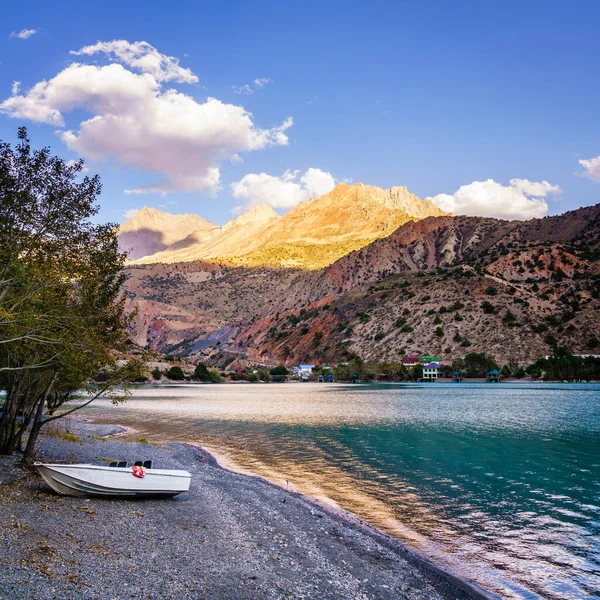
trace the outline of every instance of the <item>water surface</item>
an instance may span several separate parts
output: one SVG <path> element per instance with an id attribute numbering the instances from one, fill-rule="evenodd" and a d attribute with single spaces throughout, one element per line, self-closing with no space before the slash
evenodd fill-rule
<path id="1" fill-rule="evenodd" d="M 237 469 L 259 474 L 311 496 L 341 506 L 462 575 L 507 598 L 587 598 L 600 593 L 600 384 L 408 384 L 354 385 L 320 384 L 276 384 L 268 385 L 193 385 L 149 387 L 138 391 L 125 405 L 115 407 L 103 399 L 84 411 L 97 422 L 120 423 L 136 428 L 135 438 L 200 442 Z"/>

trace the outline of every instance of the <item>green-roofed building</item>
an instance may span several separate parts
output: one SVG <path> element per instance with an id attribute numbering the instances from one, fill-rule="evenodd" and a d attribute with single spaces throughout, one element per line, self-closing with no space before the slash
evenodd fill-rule
<path id="1" fill-rule="evenodd" d="M 424 354 L 419 358 L 418 362 L 421 364 L 438 363 L 440 362 L 439 358 L 435 356 L 427 354 Z"/>

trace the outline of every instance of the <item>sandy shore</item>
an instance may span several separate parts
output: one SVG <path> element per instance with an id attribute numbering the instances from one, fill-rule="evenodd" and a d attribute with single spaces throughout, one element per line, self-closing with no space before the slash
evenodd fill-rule
<path id="1" fill-rule="evenodd" d="M 135 598 L 253 599 L 308 598 L 323 599 L 453 599 L 494 597 L 450 575 L 397 542 L 354 519 L 348 519 L 293 492 L 289 492 L 258 478 L 225 470 L 204 450 L 185 444 L 156 445 L 126 442 L 112 436 L 121 431 L 120 427 L 74 423 L 71 428 L 81 441 L 70 441 L 46 434 L 40 439 L 39 456 L 48 462 L 104 462 L 117 459 L 152 459 L 156 467 L 186 469 L 193 474 L 191 491 L 169 500 L 108 500 L 73 498 L 55 495 L 37 476 L 19 469 L 15 457 L 0 457 L 0 545 L 4 554 L 0 571 L 0 599 Z"/>

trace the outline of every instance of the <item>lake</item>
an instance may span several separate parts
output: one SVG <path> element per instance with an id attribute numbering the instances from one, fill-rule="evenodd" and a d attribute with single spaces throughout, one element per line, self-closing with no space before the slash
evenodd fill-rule
<path id="1" fill-rule="evenodd" d="M 136 429 L 133 439 L 197 442 L 216 454 L 224 465 L 259 475 L 323 501 L 344 508 L 450 569 L 507 598 L 587 598 L 600 592 L 600 384 L 340 384 L 292 383 L 288 384 L 150 386 L 136 391 L 127 404 L 115 407 L 106 400 L 97 401 L 83 412 L 95 421 L 128 425 Z"/>

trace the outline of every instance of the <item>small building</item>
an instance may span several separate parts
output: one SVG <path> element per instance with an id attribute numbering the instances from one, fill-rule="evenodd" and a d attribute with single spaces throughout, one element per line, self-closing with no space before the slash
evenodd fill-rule
<path id="1" fill-rule="evenodd" d="M 499 382 L 500 380 L 501 375 L 501 371 L 495 369 L 493 370 L 492 370 L 487 373 L 488 381 L 491 382 Z"/>
<path id="2" fill-rule="evenodd" d="M 426 354 L 421 356 L 418 360 L 418 362 L 422 365 L 433 363 L 438 363 L 440 362 L 438 357 L 432 355 Z"/>
<path id="3" fill-rule="evenodd" d="M 319 374 L 318 377 L 318 382 L 321 383 L 325 382 L 325 378 L 323 374 Z"/>
<path id="4" fill-rule="evenodd" d="M 422 379 L 425 381 L 430 381 L 432 382 L 437 380 L 440 367 L 440 362 L 430 362 L 423 365 L 423 374 Z"/>
<path id="5" fill-rule="evenodd" d="M 308 381 L 312 375 L 315 365 L 304 365 L 300 364 L 294 370 L 296 371 L 298 378 L 302 381 Z"/>
<path id="6" fill-rule="evenodd" d="M 464 377 L 464 372 L 459 370 L 452 373 L 453 379 L 456 383 L 457 382 L 461 383 Z"/>
<path id="7" fill-rule="evenodd" d="M 329 372 L 326 377 L 326 381 L 329 383 L 333 383 L 334 381 L 334 376 L 333 372 Z"/>
<path id="8" fill-rule="evenodd" d="M 419 360 L 419 355 L 415 354 L 408 354 L 404 356 L 403 361 L 402 361 L 404 366 L 408 368 L 412 368 L 418 364 Z"/>

